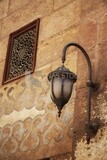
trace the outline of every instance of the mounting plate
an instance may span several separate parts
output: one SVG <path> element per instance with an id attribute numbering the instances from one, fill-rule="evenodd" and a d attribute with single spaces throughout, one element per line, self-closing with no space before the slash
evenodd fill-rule
<path id="1" fill-rule="evenodd" d="M 91 87 L 95 92 L 99 87 L 99 83 L 97 82 L 87 82 L 87 87 Z"/>

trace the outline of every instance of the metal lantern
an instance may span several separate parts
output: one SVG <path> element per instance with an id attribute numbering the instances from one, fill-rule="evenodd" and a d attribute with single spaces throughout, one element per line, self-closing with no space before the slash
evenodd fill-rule
<path id="1" fill-rule="evenodd" d="M 87 121 L 86 125 L 87 133 L 86 137 L 88 145 L 90 142 L 90 138 L 91 132 L 95 135 L 97 132 L 99 127 L 99 123 L 96 122 L 94 123 L 91 122 L 91 94 L 92 90 L 97 90 L 98 88 L 98 83 L 94 82 L 93 83 L 92 76 L 92 67 L 90 59 L 87 53 L 84 49 L 83 47 L 76 43 L 70 42 L 72 43 L 68 43 L 63 49 L 62 56 L 62 66 L 58 68 L 54 71 L 48 74 L 48 80 L 51 81 L 51 97 L 53 101 L 56 105 L 59 111 L 59 116 L 60 118 L 61 111 L 63 107 L 69 100 L 72 93 L 73 85 L 76 81 L 77 80 L 77 76 L 72 72 L 64 66 L 64 64 L 66 60 L 66 52 L 68 48 L 68 47 L 73 46 L 77 47 L 81 52 L 78 53 L 82 53 L 85 58 L 87 62 L 88 68 L 88 79 L 86 84 L 88 89 L 87 107 Z"/>
<path id="2" fill-rule="evenodd" d="M 64 105 L 68 102 L 70 97 L 72 93 L 73 85 L 76 81 L 77 80 L 77 76 L 63 65 L 62 66 L 58 68 L 54 71 L 50 73 L 49 72 L 48 79 L 50 82 L 51 80 L 51 97 L 53 101 L 56 105 L 58 109 L 59 116 L 60 118 L 61 111 Z"/>

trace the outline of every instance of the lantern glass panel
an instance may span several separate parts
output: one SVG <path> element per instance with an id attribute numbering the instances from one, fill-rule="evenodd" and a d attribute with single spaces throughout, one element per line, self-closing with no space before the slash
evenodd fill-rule
<path id="1" fill-rule="evenodd" d="M 63 97 L 66 98 L 70 97 L 70 96 L 72 92 L 73 85 L 73 81 L 70 79 L 66 79 L 68 78 L 64 79 L 63 92 Z"/>
<path id="2" fill-rule="evenodd" d="M 53 88 L 51 88 L 51 92 L 53 90 L 53 94 L 51 93 L 52 96 L 52 98 L 54 93 L 55 98 L 60 99 L 61 95 L 61 89 L 62 91 L 61 87 L 62 89 L 62 79 L 60 77 L 56 77 L 54 78 L 52 84 L 53 82 Z"/>

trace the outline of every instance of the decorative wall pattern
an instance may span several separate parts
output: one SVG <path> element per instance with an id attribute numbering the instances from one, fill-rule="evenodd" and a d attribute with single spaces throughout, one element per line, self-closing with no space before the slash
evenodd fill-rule
<path id="1" fill-rule="evenodd" d="M 12 154 L 16 157 L 19 158 L 20 158 L 21 154 L 24 154 L 25 157 L 27 151 L 28 152 L 34 152 L 31 150 L 35 150 L 35 154 L 38 158 L 42 158 L 42 155 L 38 155 L 38 153 L 36 153 L 36 149 L 39 152 L 43 150 L 41 149 L 46 147 L 48 149 L 47 153 L 49 156 L 52 143 L 57 147 L 57 143 L 59 143 L 58 146 L 64 143 L 66 144 L 70 137 L 66 137 L 68 131 L 64 131 L 64 127 L 60 120 L 58 122 L 56 119 L 52 114 L 47 114 L 43 116 L 39 116 L 39 115 L 33 119 L 29 118 L 27 118 L 24 122 L 20 121 L 17 122 L 13 125 L 7 125 L 2 128 L 0 128 L 0 157 L 3 158 L 9 157 L 10 154 Z M 20 152 L 20 156 L 18 157 L 17 157 L 18 151 Z M 65 136 L 65 139 L 63 143 L 62 142 L 62 141 Z M 67 147 L 66 150 L 68 150 Z"/>
<path id="2" fill-rule="evenodd" d="M 48 74 L 52 67 L 52 64 L 37 71 L 32 75 L 28 75 L 23 79 L 18 80 L 14 83 L 10 83 L 5 86 L 1 87 L 0 95 L 0 99 L 1 103 L 0 108 L 1 112 L 0 117 L 0 156 L 1 160 L 5 158 L 10 159 L 12 158 L 16 160 L 19 159 L 33 159 L 37 160 L 41 158 L 53 156 L 57 154 L 58 155 L 62 153 L 71 152 L 72 134 L 72 126 L 75 100 L 74 101 L 75 93 L 75 87 L 74 90 L 72 99 L 67 106 L 62 112 L 61 118 L 58 117 L 58 112 L 50 97 L 49 83 L 47 77 Z M 54 146 L 54 151 L 53 149 Z"/>

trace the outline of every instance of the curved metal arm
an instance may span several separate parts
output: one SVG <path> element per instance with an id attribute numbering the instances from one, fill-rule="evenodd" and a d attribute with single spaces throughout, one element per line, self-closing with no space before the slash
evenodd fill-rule
<path id="1" fill-rule="evenodd" d="M 64 63 L 66 59 L 66 52 L 68 47 L 73 46 L 77 47 L 78 48 L 82 51 L 83 54 L 86 59 L 88 66 L 88 84 L 87 82 L 88 90 L 88 95 L 87 110 L 87 143 L 91 142 L 90 141 L 90 133 L 93 128 L 94 131 L 93 124 L 90 123 L 90 118 L 91 120 L 90 116 L 91 118 L 91 90 L 93 87 L 93 90 L 96 86 L 96 84 L 92 82 L 92 67 L 90 59 L 87 53 L 84 49 L 84 48 L 79 45 L 80 44 L 74 43 L 70 43 L 66 45 L 63 50 L 62 57 L 62 63 Z"/>
<path id="2" fill-rule="evenodd" d="M 68 47 L 73 46 L 77 47 L 78 48 L 82 51 L 81 54 L 82 52 L 85 57 L 87 61 L 88 67 L 88 73 L 89 73 L 88 77 L 91 82 L 92 80 L 92 67 L 90 59 L 87 53 L 84 49 L 83 47 L 76 43 L 70 43 L 66 45 L 63 50 L 62 59 L 62 63 L 64 63 L 66 59 L 66 51 Z"/>

